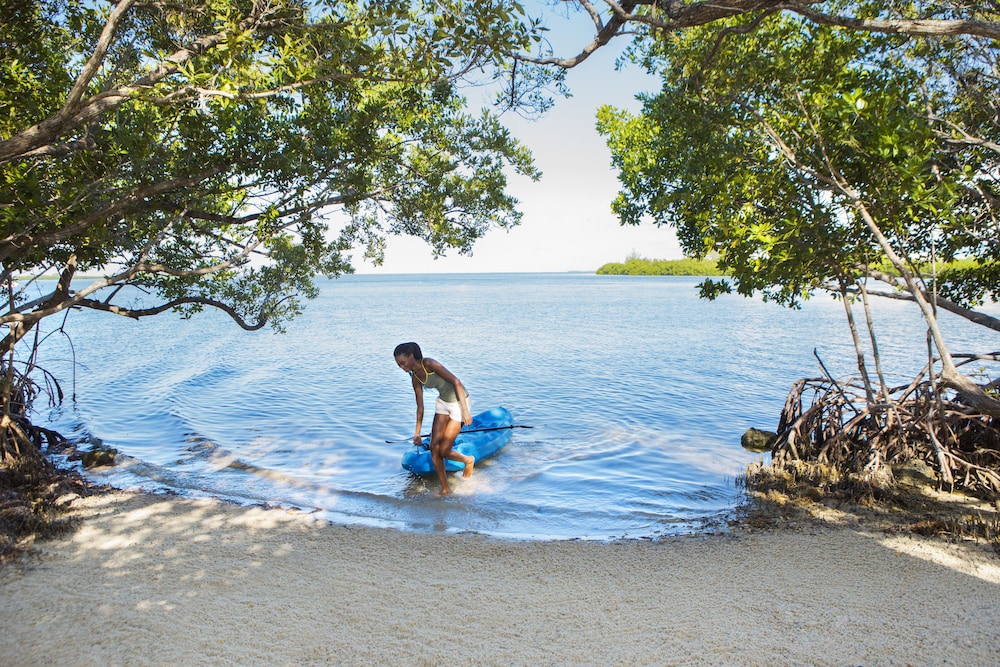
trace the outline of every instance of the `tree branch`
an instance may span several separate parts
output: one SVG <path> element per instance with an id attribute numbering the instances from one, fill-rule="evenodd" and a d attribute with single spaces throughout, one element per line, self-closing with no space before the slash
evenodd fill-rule
<path id="1" fill-rule="evenodd" d="M 83 101 L 82 94 L 102 64 L 115 29 L 122 16 L 134 6 L 134 0 L 121 0 L 105 27 L 94 51 L 74 85 L 66 105 L 58 112 L 36 124 L 0 142 L 0 163 L 22 158 L 30 154 L 37 155 L 58 138 L 121 105 L 137 92 L 148 88 L 177 72 L 182 64 L 225 41 L 231 35 L 228 30 L 201 37 L 188 46 L 180 48 L 155 68 L 129 85 L 102 92 Z M 266 28 L 279 22 L 269 23 L 263 20 L 271 10 L 270 3 L 255 3 L 254 11 L 239 23 L 238 30 L 243 31 Z"/>
<path id="2" fill-rule="evenodd" d="M 93 52 L 75 82 L 67 97 L 64 107 L 56 114 L 62 119 L 72 115 L 94 77 L 100 69 L 118 25 L 122 18 L 131 8 L 135 4 L 135 0 L 120 0 L 115 6 L 104 27 Z"/>
<path id="3" fill-rule="evenodd" d="M 1000 154 L 1000 144 L 995 141 L 974 136 L 965 129 L 953 122 L 949 120 L 931 115 L 927 118 L 934 122 L 941 123 L 955 132 L 958 136 L 944 132 L 938 134 L 947 142 L 951 144 L 984 147 L 995 153 Z"/>
<path id="4" fill-rule="evenodd" d="M 700 81 L 703 73 L 708 70 L 712 62 L 715 58 L 724 41 L 731 35 L 739 35 L 748 34 L 757 29 L 761 22 L 769 16 L 773 14 L 775 10 L 765 10 L 748 24 L 739 26 L 730 26 L 723 29 L 717 36 L 713 47 L 703 61 L 698 71 L 693 77 L 692 86 L 696 90 L 700 88 Z"/>
<path id="5" fill-rule="evenodd" d="M 550 65 L 566 69 L 570 69 L 582 63 L 596 51 L 610 42 L 628 22 L 632 9 L 640 3 L 631 0 L 620 5 L 612 5 L 617 9 L 607 22 L 597 31 L 593 40 L 590 44 L 584 47 L 578 55 L 566 59 L 554 57 L 544 58 L 536 58 L 524 55 L 513 55 L 516 59 L 540 65 Z M 595 12 L 593 7 L 589 3 L 584 6 L 593 18 Z M 601 24 L 599 19 L 595 19 L 595 25 Z"/>
<path id="6" fill-rule="evenodd" d="M 580 64 L 615 37 L 626 33 L 623 28 L 630 23 L 644 25 L 656 31 L 677 31 L 710 24 L 723 19 L 759 11 L 794 13 L 816 23 L 861 31 L 927 37 L 969 35 L 995 40 L 1000 39 L 1000 24 L 972 20 L 920 19 L 865 19 L 829 14 L 813 9 L 812 5 L 822 4 L 822 0 L 791 2 L 780 0 L 707 0 L 703 2 L 686 2 L 682 0 L 630 0 L 626 2 L 604 1 L 612 13 L 607 21 L 603 23 L 589 0 L 576 0 L 593 19 L 598 28 L 592 41 L 575 56 L 564 58 L 555 57 L 537 58 L 521 55 L 515 57 L 528 62 L 570 69 Z M 647 8 L 641 13 L 637 13 L 636 8 Z"/>
<path id="7" fill-rule="evenodd" d="M 34 235 L 29 232 L 14 235 L 0 242 L 0 263 L 5 262 L 21 249 L 31 246 L 41 246 L 48 247 L 64 241 L 96 224 L 115 216 L 123 215 L 131 211 L 135 204 L 147 202 L 149 198 L 164 194 L 174 190 L 192 187 L 221 172 L 221 168 L 217 167 L 188 177 L 171 179 L 134 190 L 112 203 L 108 204 L 93 211 L 74 222 L 51 232 Z"/>
<path id="8" fill-rule="evenodd" d="M 996 331 L 1000 331 L 1000 319 L 972 309 L 967 308 L 939 295 L 932 295 L 926 290 L 922 290 L 923 297 L 939 308 L 957 315 L 974 323 Z M 864 272 L 870 277 L 896 287 L 900 287 L 895 276 L 865 267 Z M 903 300 L 914 301 L 913 296 L 908 292 L 886 293 L 876 292 L 869 293 L 886 298 L 893 298 Z"/>
<path id="9" fill-rule="evenodd" d="M 951 312 L 972 322 L 995 331 L 1000 331 L 1000 319 L 963 307 L 942 297 L 938 296 L 936 305 L 942 310 Z M 913 296 L 906 292 L 891 292 L 867 291 L 869 295 L 883 298 L 914 302 Z M 857 289 L 849 289 L 853 293 L 857 293 Z"/>
<path id="10" fill-rule="evenodd" d="M 198 304 L 213 307 L 224 312 L 232 318 L 239 326 L 248 331 L 254 331 L 263 328 L 267 323 L 267 319 L 264 315 L 256 322 L 252 324 L 248 323 L 242 316 L 226 303 L 214 299 L 203 297 L 182 297 L 152 308 L 140 309 L 130 309 L 91 299 L 83 299 L 76 302 L 76 306 L 107 312 L 137 320 L 143 317 L 154 316 L 181 305 L 190 304 Z"/>
<path id="11" fill-rule="evenodd" d="M 222 303 L 203 297 L 184 297 L 164 307 L 133 311 L 88 298 L 92 294 L 104 288 L 127 283 L 141 273 L 156 273 L 178 277 L 197 277 L 212 274 L 232 267 L 247 257 L 261 242 L 243 247 L 240 253 L 225 261 L 193 270 L 181 270 L 154 263 L 140 262 L 117 274 L 99 279 L 75 293 L 70 293 L 68 286 L 76 267 L 74 259 L 61 276 L 59 287 L 42 303 L 32 302 L 40 307 L 30 312 L 17 311 L 0 315 L 0 324 L 26 323 L 25 331 L 42 319 L 70 308 L 85 307 L 123 314 L 133 312 L 140 313 L 136 317 L 153 315 L 183 303 L 202 303 L 225 310 L 246 328 L 243 321 L 236 315 L 232 308 Z M 262 321 L 255 329 L 264 326 L 267 321 Z M 93 304 L 104 304 L 100 308 Z"/>
<path id="12" fill-rule="evenodd" d="M 887 20 L 865 19 L 831 15 L 815 10 L 803 3 L 786 3 L 778 6 L 778 9 L 794 12 L 818 24 L 829 25 L 862 31 L 892 34 L 904 34 L 912 36 L 956 36 L 965 35 L 982 37 L 993 40 L 1000 40 L 1000 25 L 978 21 L 937 19 L 899 19 Z"/>

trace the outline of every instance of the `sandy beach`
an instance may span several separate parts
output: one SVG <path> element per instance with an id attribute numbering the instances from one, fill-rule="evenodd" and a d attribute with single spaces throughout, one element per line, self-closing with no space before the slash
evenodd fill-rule
<path id="1" fill-rule="evenodd" d="M 1000 649 L 1000 559 L 983 545 L 868 532 L 856 527 L 812 524 L 763 532 L 608 543 L 572 542 L 509 542 L 472 535 L 406 533 L 383 529 L 329 525 L 301 513 L 150 495 L 116 493 L 73 501 L 74 511 L 85 519 L 77 532 L 64 538 L 38 543 L 27 560 L 0 567 L 0 665 L 996 665 Z"/>

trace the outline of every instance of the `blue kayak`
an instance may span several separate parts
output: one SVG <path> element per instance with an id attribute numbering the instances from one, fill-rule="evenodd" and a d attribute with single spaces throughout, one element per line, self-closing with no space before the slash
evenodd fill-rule
<path id="1" fill-rule="evenodd" d="M 470 426 L 463 426 L 462 431 L 456 439 L 453 450 L 467 456 L 472 455 L 477 463 L 497 453 L 510 440 L 513 426 L 513 418 L 510 412 L 501 406 L 475 415 Z M 422 475 L 435 473 L 429 449 L 429 436 L 421 446 L 413 446 L 402 457 L 402 467 L 415 474 Z M 456 471 L 464 469 L 464 463 L 445 459 L 446 471 Z"/>

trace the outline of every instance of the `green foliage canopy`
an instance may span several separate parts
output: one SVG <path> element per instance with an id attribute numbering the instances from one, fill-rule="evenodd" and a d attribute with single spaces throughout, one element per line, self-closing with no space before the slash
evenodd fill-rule
<path id="1" fill-rule="evenodd" d="M 452 249 L 466 254 L 487 230 L 518 225 L 517 201 L 505 192 L 509 171 L 538 178 L 529 151 L 515 141 L 492 112 L 468 113 L 461 86 L 506 75 L 505 52 L 530 49 L 538 40 L 519 3 L 502 0 L 395 3 L 288 0 L 185 0 L 169 3 L 122 0 L 114 5 L 86 0 L 1 1 L 0 8 L 0 265 L 7 298 L 0 321 L 9 330 L 5 349 L 44 317 L 84 306 L 138 318 L 174 308 L 188 315 L 206 306 L 221 308 L 244 327 L 277 326 L 300 310 L 300 298 L 314 295 L 312 276 L 352 271 L 349 250 L 360 245 L 379 262 L 387 234 L 419 236 L 438 255 Z M 15 288 L 11 279 L 54 272 L 63 279 L 52 293 Z M 141 307 L 115 301 L 121 286 L 137 286 L 150 295 Z M 82 289 L 70 289 L 76 271 L 104 271 L 106 276 Z"/>
<path id="2" fill-rule="evenodd" d="M 714 252 L 741 294 L 760 292 L 766 297 L 792 306 L 817 288 L 862 278 L 870 266 L 884 265 L 886 257 L 867 221 L 876 221 L 890 244 L 911 265 L 969 257 L 978 259 L 966 297 L 998 292 L 995 265 L 999 259 L 995 221 L 997 186 L 996 117 L 982 110 L 998 108 L 996 44 L 968 37 L 913 43 L 905 38 L 839 30 L 786 15 L 766 13 L 649 39 L 632 55 L 662 80 L 662 90 L 645 97 L 638 116 L 605 106 L 599 113 L 599 129 L 607 138 L 623 187 L 613 206 L 624 224 L 637 224 L 648 217 L 656 224 L 675 226 L 685 251 L 696 258 Z M 702 293 L 710 297 L 730 289 L 728 281 L 705 281 Z"/>

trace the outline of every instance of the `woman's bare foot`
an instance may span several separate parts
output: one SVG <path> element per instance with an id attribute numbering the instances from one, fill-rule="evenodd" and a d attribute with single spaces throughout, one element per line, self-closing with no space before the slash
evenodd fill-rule
<path id="1" fill-rule="evenodd" d="M 465 462 L 465 467 L 463 473 L 463 478 L 467 478 L 472 475 L 475 463 L 475 458 L 472 456 L 468 456 Z"/>

